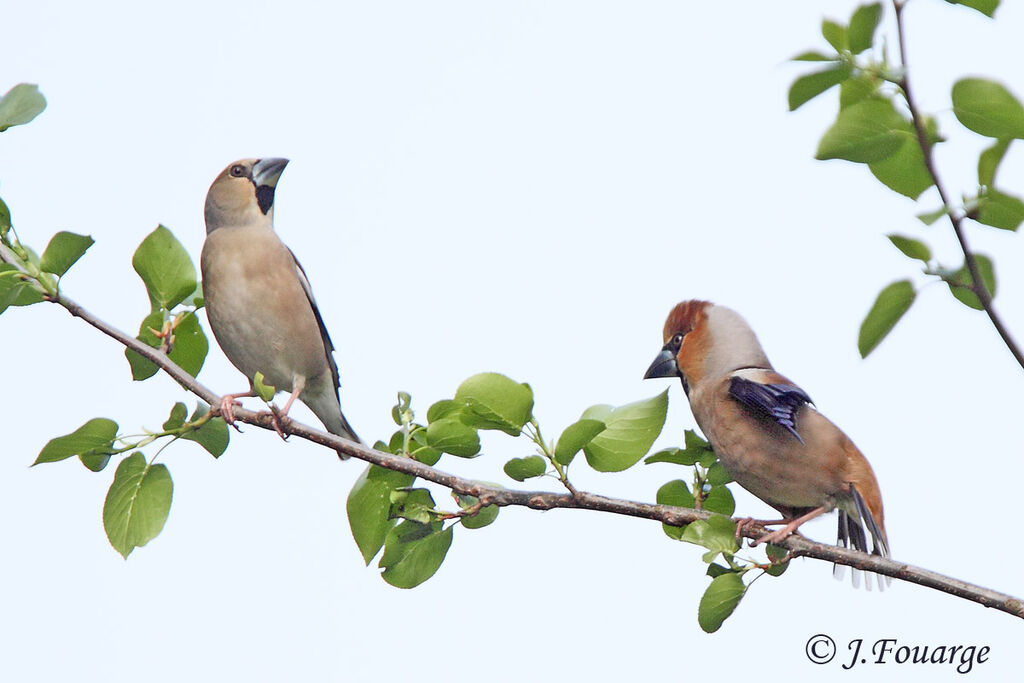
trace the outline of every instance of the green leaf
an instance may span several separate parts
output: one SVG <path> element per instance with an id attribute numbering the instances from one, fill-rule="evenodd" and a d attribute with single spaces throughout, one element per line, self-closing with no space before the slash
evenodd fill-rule
<path id="1" fill-rule="evenodd" d="M 466 529 L 479 529 L 488 526 L 496 520 L 500 510 L 499 506 L 495 505 L 488 505 L 480 508 L 478 512 L 474 515 L 460 518 L 460 522 Z M 479 499 L 473 496 L 453 494 L 460 507 L 464 510 L 471 508 L 479 503 Z"/>
<path id="2" fill-rule="evenodd" d="M 160 533 L 168 516 L 173 492 L 173 483 L 165 465 L 147 463 L 142 453 L 137 451 L 119 464 L 106 498 L 103 510 L 104 527 L 111 545 L 125 558 L 136 548 L 143 546 Z"/>
<path id="3" fill-rule="evenodd" d="M 933 224 L 948 213 L 947 209 L 944 207 L 940 207 L 940 208 L 930 212 L 921 213 L 916 216 L 920 221 L 929 226 Z"/>
<path id="4" fill-rule="evenodd" d="M 263 401 L 268 403 L 272 401 L 277 392 L 276 387 L 264 383 L 264 376 L 262 372 L 257 371 L 253 378 L 253 387 L 258 397 Z"/>
<path id="5" fill-rule="evenodd" d="M 624 470 L 634 465 L 647 453 L 664 426 L 668 403 L 668 393 L 667 389 L 657 396 L 618 407 L 607 413 L 607 406 L 595 406 L 584 411 L 580 419 L 596 419 L 604 422 L 607 428 L 592 439 L 583 449 L 589 465 L 597 471 L 612 472 Z"/>
<path id="6" fill-rule="evenodd" d="M 681 540 L 702 546 L 716 553 L 720 552 L 730 554 L 736 552 L 740 547 L 735 535 L 737 524 L 727 517 L 718 515 L 713 515 L 705 520 L 697 520 L 686 527 Z"/>
<path id="7" fill-rule="evenodd" d="M 195 314 L 189 311 L 179 317 L 172 334 L 172 341 L 168 357 L 183 369 L 194 377 L 198 374 L 204 363 L 209 349 L 208 341 Z M 142 322 L 137 339 L 154 348 L 161 348 L 161 340 L 153 331 L 162 331 L 165 316 L 161 310 L 149 314 Z M 142 381 L 154 375 L 159 369 L 156 364 L 130 349 L 125 349 L 125 356 L 131 367 L 133 380 Z"/>
<path id="8" fill-rule="evenodd" d="M 645 464 L 666 463 L 688 466 L 693 465 L 696 461 L 688 456 L 687 451 L 677 448 L 671 447 L 658 451 L 644 459 Z"/>
<path id="9" fill-rule="evenodd" d="M 5 238 L 12 227 L 12 221 L 9 208 L 4 201 L 0 198 L 0 238 Z"/>
<path id="10" fill-rule="evenodd" d="M 836 55 L 829 56 L 817 51 L 805 51 L 791 58 L 791 61 L 816 62 L 836 61 Z"/>
<path id="11" fill-rule="evenodd" d="M 963 125 L 974 132 L 993 138 L 1024 138 L 1024 106 L 1002 85 L 991 80 L 976 78 L 965 78 L 956 82 L 952 89 L 952 100 L 954 113 Z"/>
<path id="12" fill-rule="evenodd" d="M 993 185 L 998 168 L 1011 142 L 1011 138 L 1001 138 L 980 154 L 978 164 L 978 181 L 980 186 L 989 186 Z"/>
<path id="13" fill-rule="evenodd" d="M 873 43 L 874 35 L 882 16 L 882 7 L 880 3 L 860 6 L 852 15 L 848 30 L 849 49 L 854 54 L 858 54 L 870 48 Z"/>
<path id="14" fill-rule="evenodd" d="M 196 272 L 191 260 L 182 245 L 166 227 L 160 225 L 146 237 L 137 249 L 132 260 L 133 266 L 145 284 L 151 303 L 153 312 L 162 309 L 169 310 L 193 294 L 197 287 Z"/>
<path id="15" fill-rule="evenodd" d="M 646 464 L 662 462 L 691 466 L 699 462 L 709 467 L 716 457 L 708 442 L 697 435 L 694 430 L 686 430 L 684 436 L 685 449 L 671 448 L 661 450 L 645 459 Z"/>
<path id="16" fill-rule="evenodd" d="M 84 236 L 62 230 L 52 237 L 42 255 L 40 265 L 41 270 L 60 276 L 64 275 L 67 271 L 86 251 L 95 241 L 89 236 Z"/>
<path id="17" fill-rule="evenodd" d="M 197 316 L 191 311 L 181 316 L 174 328 L 172 346 L 168 356 L 173 361 L 192 376 L 196 377 L 204 364 L 209 348 L 208 341 L 199 323 Z"/>
<path id="18" fill-rule="evenodd" d="M 107 454 L 89 454 L 87 455 L 80 455 L 78 456 L 81 463 L 88 469 L 93 472 L 99 472 L 105 469 L 111 458 L 111 455 Z"/>
<path id="19" fill-rule="evenodd" d="M 116 438 L 118 427 L 117 423 L 109 419 L 103 418 L 93 418 L 72 433 L 52 439 L 46 444 L 37 457 L 33 465 L 43 463 L 60 461 L 76 455 L 102 455 L 106 456 L 114 452 L 114 442 Z"/>
<path id="20" fill-rule="evenodd" d="M 979 223 L 1006 230 L 1015 231 L 1024 219 L 1024 203 L 1018 197 L 1004 193 L 993 188 L 989 188 L 982 197 L 977 211 L 972 217 Z"/>
<path id="21" fill-rule="evenodd" d="M 164 323 L 164 315 L 162 311 L 152 312 L 142 321 L 137 339 L 150 346 L 156 348 L 160 347 L 161 341 L 154 331 L 161 331 Z M 156 364 L 131 349 L 125 348 L 125 356 L 129 363 L 134 381 L 141 381 L 153 376 L 159 369 Z"/>
<path id="22" fill-rule="evenodd" d="M 396 425 L 402 426 L 406 421 L 411 422 L 414 417 L 414 413 L 411 409 L 411 394 L 400 390 L 397 395 L 398 403 L 392 407 L 392 418 Z"/>
<path id="23" fill-rule="evenodd" d="M 973 281 L 966 263 L 960 269 L 943 277 L 954 297 L 969 307 L 978 310 L 984 310 L 980 300 L 970 288 Z M 994 271 L 994 264 L 990 258 L 981 254 L 974 254 L 975 259 L 983 281 L 989 293 L 994 298 L 996 291 L 996 279 Z"/>
<path id="24" fill-rule="evenodd" d="M 873 98 L 859 102 L 840 111 L 835 123 L 828 129 L 820 141 L 816 156 L 818 160 L 841 159 L 862 163 L 872 163 L 881 161 L 894 154 L 905 141 L 907 124 L 888 99 Z"/>
<path id="25" fill-rule="evenodd" d="M 849 49 L 849 45 L 847 28 L 836 22 L 827 19 L 822 21 L 822 27 L 821 31 L 823 36 L 830 45 L 839 52 Z"/>
<path id="26" fill-rule="evenodd" d="M 766 552 L 768 559 L 777 564 L 774 564 L 764 571 L 768 574 L 775 577 L 781 576 L 789 567 L 788 552 L 785 548 L 769 543 L 766 547 Z"/>
<path id="27" fill-rule="evenodd" d="M 429 466 L 435 465 L 439 460 L 442 455 L 441 451 L 430 447 L 422 446 L 411 448 L 410 456 L 416 460 Z"/>
<path id="28" fill-rule="evenodd" d="M 220 417 L 213 417 L 197 429 L 186 431 L 181 438 L 198 444 L 215 458 L 219 458 L 226 450 L 230 441 L 229 429 L 224 419 Z M 209 412 L 209 406 L 199 404 L 188 421 L 194 423 L 204 416 Z"/>
<path id="29" fill-rule="evenodd" d="M 392 491 L 390 495 L 391 505 L 391 516 L 397 517 L 424 524 L 428 524 L 434 520 L 433 512 L 436 512 L 436 506 L 432 496 L 426 488 L 406 489 Z"/>
<path id="30" fill-rule="evenodd" d="M 177 430 L 182 427 L 188 414 L 186 404 L 178 402 L 173 406 L 168 418 L 162 426 L 162 430 L 169 431 Z"/>
<path id="31" fill-rule="evenodd" d="M 606 429 L 605 423 L 599 420 L 589 419 L 582 419 L 570 425 L 563 431 L 556 444 L 554 451 L 554 460 L 561 465 L 569 465 L 575 457 L 576 453 Z"/>
<path id="32" fill-rule="evenodd" d="M 477 431 L 463 423 L 456 416 L 433 421 L 429 425 L 426 431 L 426 439 L 429 446 L 444 452 L 460 457 L 472 457 L 480 453 L 480 440 Z"/>
<path id="33" fill-rule="evenodd" d="M 909 258 L 916 259 L 921 261 L 927 264 L 932 258 L 932 254 L 930 248 L 923 242 L 919 240 L 895 234 L 886 235 L 894 246 Z"/>
<path id="34" fill-rule="evenodd" d="M 385 469 L 371 464 L 363 472 L 353 486 L 347 499 L 347 513 L 353 537 L 367 566 L 384 544 L 387 534 L 396 523 L 390 514 L 391 508 L 391 493 L 396 489 L 411 486 L 416 477 L 410 475 Z"/>
<path id="35" fill-rule="evenodd" d="M 788 103 L 790 111 L 794 111 L 807 102 L 849 78 L 851 70 L 848 65 L 840 63 L 822 70 L 801 76 L 792 83 L 788 93 Z"/>
<path id="36" fill-rule="evenodd" d="M 529 478 L 533 478 L 543 475 L 546 470 L 546 461 L 540 455 L 533 455 L 521 458 L 514 458 L 508 461 L 503 467 L 504 471 L 508 476 L 517 481 L 522 482 Z"/>
<path id="37" fill-rule="evenodd" d="M 873 175 L 885 185 L 896 192 L 915 200 L 926 190 L 934 184 L 933 179 L 926 165 L 918 140 L 915 135 L 908 132 L 904 136 L 904 141 L 893 154 L 886 158 L 869 164 L 869 168 Z"/>
<path id="38" fill-rule="evenodd" d="M 861 325 L 858 341 L 858 349 L 862 358 L 866 358 L 891 331 L 899 320 L 911 306 L 917 294 L 911 282 L 907 280 L 902 280 L 891 284 L 882 290 Z"/>
<path id="39" fill-rule="evenodd" d="M 694 508 L 695 500 L 686 483 L 681 480 L 674 480 L 666 483 L 659 488 L 656 495 L 657 504 L 689 508 Z M 665 534 L 676 540 L 681 540 L 685 527 L 672 526 L 663 523 L 662 527 Z"/>
<path id="40" fill-rule="evenodd" d="M 729 517 L 735 512 L 735 500 L 730 490 L 724 485 L 713 486 L 705 495 L 702 505 L 703 509 Z"/>
<path id="41" fill-rule="evenodd" d="M 715 461 L 708 470 L 707 475 L 707 483 L 714 487 L 722 486 L 734 480 L 733 478 L 724 467 L 721 462 Z"/>
<path id="42" fill-rule="evenodd" d="M 876 96 L 881 82 L 879 78 L 866 74 L 861 74 L 859 76 L 845 80 L 840 84 L 840 110 L 845 109 L 860 102 Z"/>
<path id="43" fill-rule="evenodd" d="M 383 569 L 382 578 L 391 585 L 401 588 L 413 588 L 433 576 L 442 564 L 453 538 L 453 526 L 443 530 L 440 523 L 424 524 L 408 521 L 403 521 L 388 532 L 385 544 L 385 550 L 379 564 Z"/>
<path id="44" fill-rule="evenodd" d="M 698 623 L 705 632 L 712 633 L 718 630 L 722 624 L 734 611 L 743 597 L 746 588 L 739 574 L 731 572 L 713 578 L 701 599 L 698 609 Z"/>
<path id="45" fill-rule="evenodd" d="M 11 265 L 4 263 L 0 263 L 0 313 L 6 310 L 9 306 L 14 304 L 27 284 L 21 277 L 18 269 Z"/>
<path id="46" fill-rule="evenodd" d="M 518 436 L 525 424 L 531 419 L 534 400 L 532 390 L 528 384 L 520 384 L 499 373 L 482 373 L 465 380 L 456 391 L 455 401 L 465 407 L 462 413 L 462 419 L 470 425 L 479 429 L 494 429 L 503 431 L 513 436 Z"/>
<path id="47" fill-rule="evenodd" d="M 23 125 L 29 123 L 45 109 L 46 103 L 45 97 L 40 93 L 37 85 L 21 83 L 10 89 L 0 100 L 0 133 L 15 125 Z"/>
<path id="48" fill-rule="evenodd" d="M 451 417 L 458 417 L 463 409 L 463 405 L 453 400 L 445 399 L 437 402 L 430 406 L 427 413 L 427 417 L 428 423 Z"/>
<path id="49" fill-rule="evenodd" d="M 1000 4 L 1000 0 L 945 0 L 950 4 L 960 5 L 974 9 L 982 13 L 991 18 Z"/>

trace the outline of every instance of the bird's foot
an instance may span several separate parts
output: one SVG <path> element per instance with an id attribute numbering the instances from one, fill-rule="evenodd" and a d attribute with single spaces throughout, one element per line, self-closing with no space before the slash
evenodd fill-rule
<path id="1" fill-rule="evenodd" d="M 789 521 L 784 519 L 780 520 L 763 520 L 750 517 L 736 519 L 736 528 L 735 537 L 738 542 L 741 539 L 744 529 L 751 525 L 758 525 L 764 527 L 772 525 L 785 524 Z M 756 545 L 758 541 L 754 541 L 752 545 Z"/>
<path id="2" fill-rule="evenodd" d="M 269 406 L 269 413 L 271 417 L 271 422 L 273 427 L 276 432 L 283 440 L 287 441 L 288 437 L 284 430 L 284 421 L 287 420 L 287 411 L 280 411 L 272 402 Z"/>
<path id="3" fill-rule="evenodd" d="M 241 430 L 235 422 L 234 410 L 234 406 L 242 406 L 241 402 L 237 400 L 238 395 L 228 394 L 221 398 L 219 409 L 219 414 L 229 426 L 234 427 L 236 431 L 241 432 Z"/>

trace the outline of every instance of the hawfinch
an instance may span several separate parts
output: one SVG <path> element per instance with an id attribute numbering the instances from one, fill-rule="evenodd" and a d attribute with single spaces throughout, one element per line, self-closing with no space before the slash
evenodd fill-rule
<path id="1" fill-rule="evenodd" d="M 674 306 L 663 329 L 664 346 L 645 374 L 645 378 L 679 377 L 697 423 L 724 466 L 738 484 L 780 512 L 784 519 L 766 523 L 785 526 L 760 538 L 757 542 L 778 542 L 790 535 L 803 523 L 833 509 L 838 509 L 838 542 L 869 553 L 867 537 L 871 538 L 873 554 L 889 556 L 880 489 L 869 463 L 849 438 L 813 407 L 808 393 L 774 370 L 752 329 L 740 315 L 727 307 L 693 299 Z"/>
<path id="2" fill-rule="evenodd" d="M 203 290 L 209 322 L 215 338 L 229 360 L 250 380 L 250 391 L 227 395 L 222 398 L 221 411 L 227 421 L 232 423 L 235 398 L 257 395 L 252 383 L 257 371 L 263 374 L 265 384 L 291 393 L 279 416 L 286 415 L 297 397 L 319 418 L 329 432 L 356 442 L 360 440 L 342 413 L 338 394 L 339 377 L 331 342 L 304 271 L 294 255 L 272 229 L 275 186 L 289 160 L 274 158 L 240 160 L 228 166 L 212 183 L 205 204 L 206 237 L 201 256 Z"/>

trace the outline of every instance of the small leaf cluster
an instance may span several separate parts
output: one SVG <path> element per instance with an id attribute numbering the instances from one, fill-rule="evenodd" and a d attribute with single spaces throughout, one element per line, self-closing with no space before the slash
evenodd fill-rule
<path id="1" fill-rule="evenodd" d="M 386 582 L 401 588 L 413 588 L 433 576 L 442 564 L 452 543 L 455 525 L 459 524 L 468 529 L 480 529 L 494 522 L 498 515 L 498 506 L 485 504 L 471 496 L 453 495 L 459 511 L 439 510 L 428 488 L 415 487 L 416 477 L 370 464 L 358 478 L 348 496 L 347 511 L 353 536 L 367 565 L 383 550 L 378 565 Z M 454 398 L 438 401 L 428 409 L 426 426 L 416 422 L 409 393 L 400 392 L 391 416 L 398 427 L 387 443 L 378 440 L 374 449 L 413 459 L 432 466 L 445 454 L 463 458 L 478 457 L 481 448 L 479 430 L 497 430 L 517 436 L 532 417 L 533 395 L 529 385 L 518 383 L 498 373 L 485 373 L 469 378 L 458 389 Z"/>
<path id="2" fill-rule="evenodd" d="M 195 268 L 186 250 L 168 229 L 160 225 L 144 239 L 133 255 L 132 264 L 145 286 L 151 306 L 150 312 L 142 321 L 137 338 L 148 345 L 161 350 L 192 376 L 196 376 L 203 366 L 209 347 L 207 338 L 195 313 L 203 304 L 201 288 L 197 280 Z M 131 349 L 126 349 L 125 354 L 130 366 L 133 380 L 145 380 L 157 373 L 158 366 Z"/>
<path id="3" fill-rule="evenodd" d="M 482 373 L 464 380 L 451 399 L 439 400 L 428 408 L 426 424 L 416 423 L 410 395 L 401 391 L 391 416 L 398 427 L 387 443 L 379 440 L 373 448 L 435 466 L 444 454 L 466 459 L 481 456 L 480 430 L 490 430 L 528 439 L 537 452 L 505 461 L 503 472 L 517 482 L 543 476 L 553 477 L 574 492 L 567 472 L 576 455 L 582 450 L 589 465 L 600 471 L 620 471 L 637 463 L 647 453 L 663 427 L 667 410 L 667 391 L 647 400 L 616 407 L 601 404 L 587 409 L 578 421 L 567 427 L 556 441 L 548 444 L 533 413 L 534 397 L 530 386 L 497 373 Z M 474 530 L 490 525 L 498 516 L 499 506 L 469 495 L 453 494 L 458 511 L 439 510 L 429 489 L 416 486 L 415 476 L 369 465 L 354 484 L 346 505 L 352 534 L 367 565 L 380 554 L 378 565 L 386 582 L 402 588 L 411 588 L 432 577 L 442 564 L 451 545 L 456 524 Z"/>
<path id="4" fill-rule="evenodd" d="M 881 2 L 858 7 L 846 25 L 825 19 L 821 33 L 834 51 L 831 55 L 813 50 L 797 56 L 794 60 L 827 64 L 823 69 L 796 78 L 788 93 L 791 111 L 834 87 L 839 85 L 839 111 L 835 121 L 822 137 L 815 157 L 822 160 L 838 159 L 865 164 L 881 183 L 915 201 L 937 182 L 931 162 L 931 148 L 944 141 L 934 118 L 916 113 L 909 98 L 905 67 L 891 64 L 882 50 L 872 50 L 883 13 Z M 923 212 L 917 217 L 927 226 L 947 215 L 956 220 L 969 219 L 984 225 L 1015 232 L 1024 219 L 1024 201 L 996 184 L 997 170 L 1014 140 L 1024 139 L 1024 105 L 1001 83 L 981 78 L 965 78 L 955 82 L 951 90 L 952 110 L 959 122 L 970 131 L 992 139 L 992 144 L 980 154 L 977 166 L 978 187 L 963 196 L 962 203 Z M 887 237 L 907 257 L 922 262 L 924 274 L 945 283 L 956 300 L 976 310 L 984 308 L 978 294 L 983 286 L 991 298 L 996 294 L 996 277 L 991 257 L 967 252 L 963 263 L 951 268 L 934 261 L 929 247 L 920 239 L 892 234 Z M 904 279 L 888 285 L 880 294 L 861 325 L 857 347 L 864 358 L 872 352 L 913 304 L 918 291 L 910 280 Z M 998 6 L 998 0 L 947 0 L 976 10 L 991 17 Z M 983 281 L 975 284 L 968 260 L 973 260 Z"/>
<path id="5" fill-rule="evenodd" d="M 171 443 L 179 439 L 195 442 L 216 458 L 226 450 L 229 441 L 227 425 L 219 418 L 212 418 L 207 407 L 201 403 L 189 417 L 184 403 L 176 403 L 160 430 L 136 435 L 118 434 L 119 425 L 109 418 L 93 418 L 71 433 L 50 440 L 39 453 L 33 465 L 56 462 L 77 456 L 86 468 L 94 472 L 102 471 L 113 456 L 125 456 L 117 467 L 103 507 L 103 525 L 111 545 L 125 558 L 136 548 L 143 546 L 160 533 L 169 513 L 173 491 L 173 483 L 167 466 L 154 462 L 167 443 L 151 458 L 147 459 L 141 449 L 165 437 Z"/>
<path id="6" fill-rule="evenodd" d="M 660 487 L 656 495 L 656 503 L 716 512 L 706 520 L 699 520 L 681 527 L 662 524 L 664 533 L 671 539 L 699 545 L 707 549 L 702 558 L 708 565 L 707 574 L 712 579 L 698 605 L 698 623 L 706 633 L 717 631 L 738 605 L 750 584 L 743 582 L 742 577 L 755 569 L 772 576 L 780 576 L 789 565 L 786 550 L 770 545 L 767 549 L 767 560 L 761 562 L 737 557 L 740 547 L 736 523 L 730 518 L 735 509 L 734 498 L 726 485 L 733 480 L 718 459 L 709 443 L 692 430 L 685 430 L 683 448 L 671 448 L 658 451 L 645 459 L 645 464 L 668 463 L 693 468 L 689 484 L 681 479 L 672 480 Z"/>

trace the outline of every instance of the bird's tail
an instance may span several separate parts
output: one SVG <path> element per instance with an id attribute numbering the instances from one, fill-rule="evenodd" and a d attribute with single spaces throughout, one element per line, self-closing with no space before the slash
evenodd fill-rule
<path id="1" fill-rule="evenodd" d="M 855 513 L 839 507 L 837 543 L 841 546 L 885 557 L 890 556 L 886 534 L 876 521 L 863 498 L 854 485 L 849 484 Z M 855 588 L 860 586 L 862 570 L 853 568 L 851 578 Z M 882 590 L 891 583 L 891 578 L 876 574 L 879 590 Z M 834 577 L 839 580 L 843 580 L 845 565 L 835 564 L 833 570 Z M 871 590 L 870 572 L 865 584 L 866 589 Z M 868 544 L 868 535 L 871 539 L 871 548 Z"/>
<path id="2" fill-rule="evenodd" d="M 324 425 L 328 432 L 363 445 L 364 443 L 355 432 L 343 414 L 336 394 L 332 395 L 326 391 L 321 395 L 307 398 L 304 394 L 302 397 L 309 407 Z M 340 459 L 345 460 L 351 457 L 339 450 L 337 452 Z"/>

